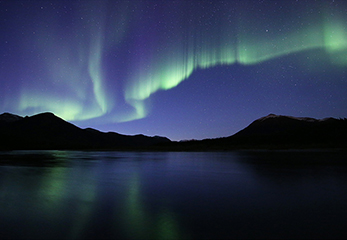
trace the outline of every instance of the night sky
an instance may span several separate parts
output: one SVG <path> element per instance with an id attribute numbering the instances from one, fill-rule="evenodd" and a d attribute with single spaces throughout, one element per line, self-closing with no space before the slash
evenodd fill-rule
<path id="1" fill-rule="evenodd" d="M 112 131 L 124 134 L 162 135 L 174 140 L 212 138 L 232 135 L 258 118 L 271 113 L 285 115 L 320 118 L 331 117 L 347 117 L 347 0 L 308 1 L 302 0 L 249 0 L 205 1 L 201 0 L 115 1 L 76 1 L 0 0 L 0 113 L 7 112 L 24 116 L 48 111 L 83 128 L 90 127 L 104 131 Z"/>

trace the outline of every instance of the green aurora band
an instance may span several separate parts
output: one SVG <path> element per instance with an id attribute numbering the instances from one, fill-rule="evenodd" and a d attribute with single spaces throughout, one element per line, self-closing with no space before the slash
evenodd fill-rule
<path id="1" fill-rule="evenodd" d="M 103 74 L 103 56 L 108 50 L 121 42 L 126 24 L 126 14 L 119 14 L 117 19 L 111 19 L 112 30 L 118 34 L 112 34 L 112 42 L 107 38 L 105 28 L 106 22 L 104 14 L 106 10 L 106 5 L 100 4 L 96 7 L 90 2 L 86 2 L 81 8 L 81 12 L 87 12 L 87 14 L 76 18 L 80 21 L 74 24 L 74 31 L 63 38 L 56 30 L 57 26 L 56 20 L 51 20 L 52 27 L 48 28 L 43 26 L 47 23 L 42 23 L 42 25 L 34 38 L 28 40 L 39 46 L 40 54 L 45 56 L 43 65 L 47 68 L 47 78 L 44 80 L 40 78 L 34 79 L 25 83 L 21 90 L 18 103 L 16 107 L 20 113 L 30 115 L 39 112 L 51 111 L 66 120 L 85 120 L 100 117 L 110 112 L 115 104 L 115 99 L 110 97 L 112 94 L 106 90 L 105 81 Z M 91 15 L 90 9 L 99 14 Z M 118 13 L 122 11 L 124 7 L 118 10 Z M 84 7 L 88 11 L 83 11 Z M 36 87 L 41 84 L 41 88 Z M 44 91 L 41 89 L 44 85 Z"/>
<path id="2" fill-rule="evenodd" d="M 197 69 L 204 69 L 220 65 L 230 65 L 235 63 L 245 65 L 258 64 L 268 60 L 295 53 L 311 50 L 325 50 L 326 54 L 323 58 L 330 57 L 333 64 L 343 65 L 347 65 L 347 31 L 342 22 L 343 21 L 332 21 L 322 26 L 308 27 L 301 30 L 300 33 L 286 34 L 278 34 L 275 36 L 260 38 L 255 38 L 246 33 L 239 34 L 239 39 L 233 39 L 232 37 L 225 43 L 213 46 L 201 44 L 197 46 L 193 44 L 189 44 L 192 40 L 187 43 L 173 48 L 157 57 L 158 61 L 149 61 L 154 62 L 147 71 L 138 73 L 133 79 L 127 87 L 125 97 L 129 104 L 133 105 L 136 110 L 135 120 L 146 116 L 146 111 L 144 101 L 159 90 L 167 90 L 173 88 L 186 79 Z M 229 44 L 236 42 L 236 45 Z"/>
<path id="3" fill-rule="evenodd" d="M 259 23 L 239 20 L 235 22 L 226 24 L 217 31 L 210 32 L 202 30 L 197 26 L 195 31 L 187 30 L 186 34 L 178 34 L 173 41 L 162 40 L 160 48 L 156 45 L 149 49 L 152 53 L 130 63 L 134 71 L 130 72 L 122 90 L 116 90 L 108 89 L 106 80 L 103 74 L 105 66 L 103 64 L 104 54 L 110 49 L 115 49 L 115 45 L 122 44 L 129 20 L 127 12 L 123 9 L 125 13 L 120 15 L 119 19 L 113 19 L 112 24 L 117 33 L 109 37 L 105 30 L 106 20 L 91 15 L 84 31 L 81 30 L 76 38 L 58 40 L 53 34 L 48 34 L 43 31 L 42 38 L 49 39 L 50 45 L 43 48 L 51 50 L 46 65 L 53 81 L 47 82 L 42 82 L 47 89 L 54 90 L 42 92 L 30 85 L 25 85 L 22 89 L 17 107 L 18 111 L 25 114 L 31 114 L 44 111 L 51 111 L 66 120 L 80 121 L 97 118 L 104 121 L 121 122 L 144 118 L 148 113 L 148 102 L 151 96 L 158 91 L 171 89 L 190 77 L 193 72 L 198 69 L 207 69 L 215 66 L 236 64 L 247 65 L 257 64 L 283 56 L 305 51 L 310 54 L 312 50 L 317 50 L 315 55 L 310 56 L 310 61 L 320 61 L 327 58 L 334 64 L 343 66 L 347 65 L 347 39 L 346 18 L 337 14 L 331 14 L 332 10 L 326 11 L 321 21 L 317 21 L 315 16 L 299 25 L 293 26 L 291 31 L 283 31 L 275 27 L 277 25 L 266 22 L 269 27 L 264 30 L 264 22 Z M 116 105 L 116 94 L 121 94 L 126 104 L 132 105 L 132 112 L 126 112 Z M 64 89 L 64 96 L 58 94 L 54 89 Z M 100 14 L 106 10 L 99 8 Z"/>

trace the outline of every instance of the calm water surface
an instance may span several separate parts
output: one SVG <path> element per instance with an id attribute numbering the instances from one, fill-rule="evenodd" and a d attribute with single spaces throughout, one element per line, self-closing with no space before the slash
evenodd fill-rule
<path id="1" fill-rule="evenodd" d="M 15 151 L 13 152 L 0 152 L 0 233 L 2 239 L 28 239 L 32 238 L 51 239 L 161 239 L 246 238 L 347 238 L 347 163 L 346 153 L 325 151 L 239 152 L 106 152 L 58 151 Z"/>

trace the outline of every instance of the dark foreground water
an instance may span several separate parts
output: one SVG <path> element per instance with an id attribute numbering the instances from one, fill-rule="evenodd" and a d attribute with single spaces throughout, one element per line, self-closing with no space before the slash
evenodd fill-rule
<path id="1" fill-rule="evenodd" d="M 51 239 L 146 239 L 261 238 L 347 238 L 347 174 L 346 153 L 321 151 L 302 152 L 200 152 L 196 153 L 174 152 L 93 152 L 65 151 L 17 151 L 0 153 L 0 239 L 32 238 Z"/>

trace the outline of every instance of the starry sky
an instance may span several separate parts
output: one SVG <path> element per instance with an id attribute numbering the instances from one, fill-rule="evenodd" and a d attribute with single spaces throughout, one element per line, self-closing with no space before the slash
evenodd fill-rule
<path id="1" fill-rule="evenodd" d="M 124 134 L 138 134 L 166 136 L 173 140 L 214 138 L 232 135 L 258 118 L 271 113 L 301 117 L 347 117 L 347 1 L 343 0 L 235 0 L 219 1 L 189 0 L 151 0 L 109 1 L 67 0 L 6 0 L 0 2 L 0 111 L 26 116 L 48 111 L 83 128 L 90 127 L 103 131 L 112 131 Z"/>

